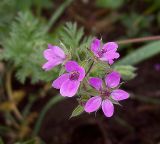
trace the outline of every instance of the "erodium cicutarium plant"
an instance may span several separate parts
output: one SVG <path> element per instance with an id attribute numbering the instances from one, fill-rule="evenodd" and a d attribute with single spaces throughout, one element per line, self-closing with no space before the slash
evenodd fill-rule
<path id="1" fill-rule="evenodd" d="M 43 52 L 44 58 L 48 61 L 41 67 L 46 71 L 50 70 L 59 65 L 61 65 L 61 72 L 58 78 L 53 81 L 52 87 L 60 90 L 61 96 L 66 97 L 76 97 L 80 107 L 86 112 L 89 113 L 98 111 L 101 107 L 103 112 L 106 117 L 111 117 L 114 112 L 114 104 L 119 104 L 119 101 L 129 98 L 129 94 L 125 91 L 120 88 L 121 84 L 121 75 L 111 67 L 114 63 L 120 56 L 118 52 L 117 53 L 118 45 L 116 42 L 110 42 L 103 44 L 101 39 L 94 38 L 91 43 L 89 48 L 85 49 L 85 56 L 78 52 L 69 50 L 66 52 L 64 52 L 63 48 L 49 44 L 47 49 Z M 99 70 L 99 68 L 103 69 L 103 74 L 98 75 L 94 72 Z M 65 50 L 66 51 L 66 47 Z"/>

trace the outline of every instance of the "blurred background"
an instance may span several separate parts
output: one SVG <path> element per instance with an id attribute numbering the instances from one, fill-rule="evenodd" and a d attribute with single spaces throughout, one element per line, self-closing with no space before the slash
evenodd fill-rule
<path id="1" fill-rule="evenodd" d="M 0 144 L 96 144 L 160 144 L 160 43 L 158 35 L 160 35 L 160 0 L 0 0 L 0 96 Z M 114 116 L 108 119 L 100 111 L 95 114 L 88 114 L 84 113 L 77 117 L 69 119 L 70 115 L 77 104 L 76 98 L 65 99 L 55 96 L 59 93 L 51 87 L 51 84 L 58 74 L 59 68 L 48 72 L 44 72 L 41 67 L 45 61 L 42 54 L 48 43 L 57 44 L 60 40 L 65 42 L 68 37 L 74 47 L 80 46 L 81 38 L 86 37 L 88 40 L 90 36 L 102 37 L 104 42 L 111 41 L 115 41 L 119 42 L 119 51 L 122 58 L 116 63 L 123 66 L 117 68 L 122 72 L 125 77 L 126 82 L 124 88 L 131 94 L 131 98 L 121 103 L 124 106 L 116 106 Z M 127 39 L 146 37 L 151 37 L 155 36 L 156 41 L 143 40 L 131 42 Z M 74 42 L 77 37 L 78 41 Z"/>

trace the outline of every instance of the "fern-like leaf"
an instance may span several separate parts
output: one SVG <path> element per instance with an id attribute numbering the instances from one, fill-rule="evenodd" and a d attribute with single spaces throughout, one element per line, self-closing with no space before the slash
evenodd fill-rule
<path id="1" fill-rule="evenodd" d="M 3 43 L 4 50 L 3 53 L 3 57 L 5 60 L 10 62 L 16 69 L 16 75 L 18 79 L 22 82 L 24 82 L 28 76 L 29 77 L 30 77 L 33 83 L 38 81 L 41 80 L 49 81 L 55 78 L 57 72 L 54 72 L 58 69 L 54 69 L 54 71 L 48 72 L 44 72 L 41 67 L 44 62 L 43 54 L 43 50 L 47 47 L 48 36 L 43 24 L 38 20 L 29 12 L 24 12 L 26 13 L 19 13 L 19 14 L 15 21 L 11 24 L 10 33 L 10 37 L 4 40 Z"/>

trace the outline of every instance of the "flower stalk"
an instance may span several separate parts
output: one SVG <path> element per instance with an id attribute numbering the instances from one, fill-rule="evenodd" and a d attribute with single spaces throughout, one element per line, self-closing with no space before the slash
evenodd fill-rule
<path id="1" fill-rule="evenodd" d="M 159 40 L 160 40 L 160 36 L 159 35 L 157 36 L 150 36 L 146 37 L 136 38 L 124 40 L 115 41 L 119 44 L 125 44 L 136 43 L 148 41 Z"/>
<path id="2" fill-rule="evenodd" d="M 87 77 L 90 72 L 91 71 L 93 67 L 95 62 L 93 60 L 87 72 L 86 73 L 85 77 Z"/>

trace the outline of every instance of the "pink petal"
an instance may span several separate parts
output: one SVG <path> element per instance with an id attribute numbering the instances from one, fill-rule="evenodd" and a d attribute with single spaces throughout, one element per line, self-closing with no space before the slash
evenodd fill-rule
<path id="1" fill-rule="evenodd" d="M 60 89 L 61 86 L 65 81 L 69 79 L 69 74 L 63 74 L 55 80 L 53 81 L 52 86 L 53 87 L 57 89 Z"/>
<path id="2" fill-rule="evenodd" d="M 114 111 L 114 107 L 111 101 L 107 99 L 103 101 L 102 102 L 102 109 L 104 113 L 105 116 L 107 117 L 111 117 L 113 115 Z"/>
<path id="3" fill-rule="evenodd" d="M 85 76 L 85 69 L 82 67 L 79 66 L 75 69 L 78 73 L 79 71 L 79 76 L 78 81 L 82 81 Z"/>
<path id="4" fill-rule="evenodd" d="M 89 79 L 89 84 L 93 87 L 98 90 L 102 89 L 102 79 L 94 77 Z"/>
<path id="5" fill-rule="evenodd" d="M 114 58 L 117 59 L 120 57 L 120 54 L 117 52 L 114 53 Z"/>
<path id="6" fill-rule="evenodd" d="M 46 49 L 45 51 L 44 49 L 43 55 L 46 60 L 54 59 L 52 58 L 55 57 L 53 53 L 53 50 L 51 49 Z"/>
<path id="7" fill-rule="evenodd" d="M 113 72 L 115 71 L 112 72 L 105 77 L 105 81 L 106 85 L 110 88 L 114 88 L 118 86 L 120 82 L 120 74 L 117 72 Z"/>
<path id="8" fill-rule="evenodd" d="M 102 100 L 100 96 L 96 96 L 91 98 L 90 98 L 85 105 L 84 110 L 89 113 L 92 112 L 93 112 L 99 109 L 101 105 Z"/>
<path id="9" fill-rule="evenodd" d="M 62 63 L 62 61 L 61 60 L 57 61 L 52 60 L 54 61 L 49 61 L 45 63 L 42 67 L 43 69 L 47 71 L 50 70 L 56 66 Z"/>
<path id="10" fill-rule="evenodd" d="M 114 51 L 106 51 L 108 52 L 104 53 L 102 58 L 99 59 L 103 61 L 108 61 L 108 62 L 112 60 L 112 62 L 114 58 L 115 59 L 119 58 L 120 55 L 118 55 L 120 54 Z"/>
<path id="11" fill-rule="evenodd" d="M 48 55 L 51 55 L 53 57 L 58 57 L 62 59 L 65 59 L 65 53 L 64 52 L 60 47 L 51 45 L 52 44 L 48 44 L 48 51 L 49 49 L 52 53 Z"/>
<path id="12" fill-rule="evenodd" d="M 106 50 L 107 51 L 116 51 L 118 47 L 118 44 L 114 42 L 109 42 L 105 44 L 104 45 L 102 49 Z"/>
<path id="13" fill-rule="evenodd" d="M 113 90 L 111 94 L 111 96 L 113 99 L 118 101 L 127 99 L 128 97 L 129 99 L 129 95 L 126 91 L 119 89 L 115 90 Z"/>
<path id="14" fill-rule="evenodd" d="M 97 54 L 100 49 L 101 44 L 101 40 L 97 39 L 94 39 L 91 44 L 91 50 L 96 56 Z"/>
<path id="15" fill-rule="evenodd" d="M 65 65 L 66 71 L 69 72 L 76 71 L 76 70 L 79 66 L 77 62 L 73 61 L 68 61 Z"/>
<path id="16" fill-rule="evenodd" d="M 120 54 L 119 56 L 119 53 L 112 51 L 108 51 L 110 52 L 106 52 L 104 55 L 104 58 L 105 56 L 108 60 L 112 59 L 116 59 L 119 58 Z"/>
<path id="17" fill-rule="evenodd" d="M 114 62 L 113 60 L 109 60 L 108 62 L 111 66 Z"/>
<path id="18" fill-rule="evenodd" d="M 61 86 L 60 90 L 60 94 L 63 96 L 71 97 L 75 95 L 77 92 L 80 85 L 80 82 L 78 81 L 74 81 L 68 80 L 64 82 Z"/>

